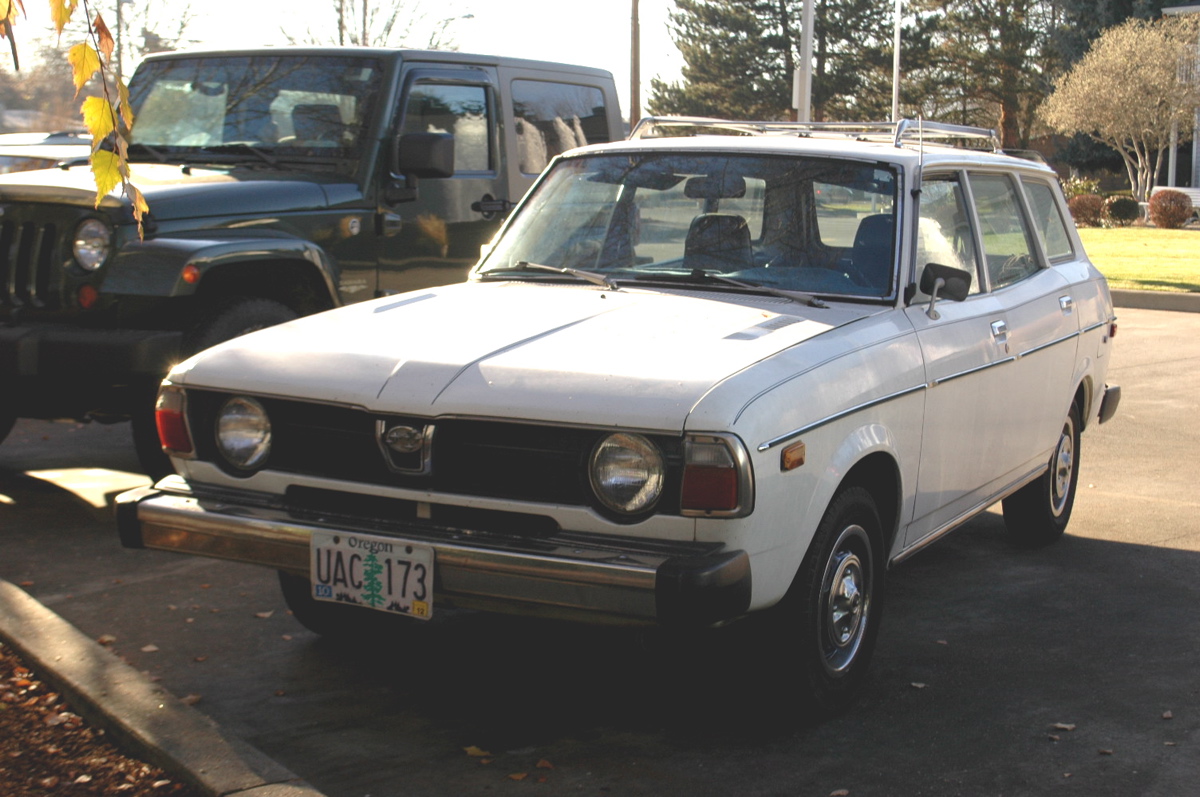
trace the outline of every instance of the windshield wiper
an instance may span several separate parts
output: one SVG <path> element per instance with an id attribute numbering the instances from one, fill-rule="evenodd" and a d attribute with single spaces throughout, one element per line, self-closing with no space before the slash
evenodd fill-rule
<path id="1" fill-rule="evenodd" d="M 272 166 L 278 166 L 278 161 L 260 148 L 244 143 L 239 142 L 205 147 L 203 151 L 219 154 L 238 152 L 248 152 L 261 159 Z"/>
<path id="2" fill-rule="evenodd" d="M 481 273 L 485 276 L 499 272 L 526 271 L 531 270 L 552 272 L 567 275 L 615 291 L 620 290 L 618 284 L 608 276 L 594 272 L 566 267 L 559 267 L 525 261 L 517 261 L 514 265 L 507 267 L 493 268 Z"/>
<path id="3" fill-rule="evenodd" d="M 160 163 L 167 163 L 171 161 L 166 154 L 155 148 L 145 144 L 131 144 L 128 149 L 130 154 L 135 154 L 143 152 L 151 156 Z"/>
<path id="4" fill-rule="evenodd" d="M 829 306 L 817 296 L 801 292 L 786 290 L 731 278 L 719 273 L 701 269 L 695 269 L 687 274 L 643 274 L 634 278 L 639 281 L 710 285 L 717 284 L 763 293 L 803 304 L 810 307 L 825 309 Z"/>

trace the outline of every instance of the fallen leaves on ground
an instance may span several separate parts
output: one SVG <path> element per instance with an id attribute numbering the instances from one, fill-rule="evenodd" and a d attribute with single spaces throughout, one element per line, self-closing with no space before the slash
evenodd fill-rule
<path id="1" fill-rule="evenodd" d="M 22 662 L 12 649 L 0 642 L 0 795 L 38 795 L 54 793 L 110 797 L 199 797 L 198 792 L 167 777 L 163 771 L 124 754 L 109 741 L 103 731 L 92 728 L 73 712 L 61 697 L 38 680 L 35 673 Z"/>

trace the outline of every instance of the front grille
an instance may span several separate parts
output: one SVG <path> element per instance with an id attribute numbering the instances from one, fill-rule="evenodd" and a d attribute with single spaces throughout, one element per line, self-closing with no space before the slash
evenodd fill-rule
<path id="1" fill-rule="evenodd" d="M 25 206 L 7 205 L 0 221 L 0 307 L 15 310 L 21 309 L 54 310 L 62 307 L 63 269 L 59 266 L 63 261 L 60 237 L 69 226 L 44 219 L 29 218 L 39 206 L 33 205 Z"/>
<path id="2" fill-rule="evenodd" d="M 261 398 L 272 424 L 272 448 L 267 468 L 276 471 L 369 484 L 409 487 L 433 492 L 581 506 L 594 504 L 587 476 L 588 459 L 597 442 L 612 430 L 569 428 L 510 422 L 385 416 L 354 409 L 289 400 Z M 377 440 L 376 426 L 380 420 L 386 429 L 399 424 L 418 427 L 434 423 L 431 468 L 428 474 L 398 472 L 391 468 Z M 222 465 L 212 433 L 217 412 L 229 395 L 206 391 L 188 391 L 188 412 L 199 459 Z M 662 435 L 651 437 L 663 452 L 667 467 L 667 479 L 658 512 L 677 513 L 682 469 L 682 444 L 680 438 Z"/>

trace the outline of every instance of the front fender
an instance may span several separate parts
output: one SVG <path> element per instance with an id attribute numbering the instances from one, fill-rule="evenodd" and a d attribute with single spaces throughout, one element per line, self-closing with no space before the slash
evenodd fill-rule
<path id="1" fill-rule="evenodd" d="M 202 235 L 198 234 L 160 237 L 143 241 L 133 241 L 122 246 L 109 268 L 101 289 L 104 293 L 115 295 L 176 297 L 194 295 L 206 272 L 231 263 L 277 263 L 281 261 L 306 261 L 318 273 L 330 296 L 337 302 L 335 264 L 324 250 L 311 242 L 284 234 L 264 235 L 260 232 L 250 235 L 238 235 L 227 232 L 213 232 Z M 183 274 L 186 266 L 195 266 L 199 279 L 185 280 Z"/>

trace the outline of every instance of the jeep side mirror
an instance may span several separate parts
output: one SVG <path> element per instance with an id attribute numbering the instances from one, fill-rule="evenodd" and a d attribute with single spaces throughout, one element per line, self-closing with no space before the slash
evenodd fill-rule
<path id="1" fill-rule="evenodd" d="M 968 271 L 936 263 L 929 263 L 924 266 L 920 281 L 920 290 L 931 297 L 927 313 L 929 318 L 936 320 L 940 317 L 936 310 L 936 304 L 940 294 L 954 301 L 963 302 L 969 294 L 972 276 Z"/>
<path id="2" fill-rule="evenodd" d="M 386 201 L 394 203 L 416 200 L 416 179 L 421 178 L 445 178 L 453 176 L 455 170 L 454 161 L 454 135 L 442 133 L 409 133 L 396 137 L 391 155 L 391 171 L 394 176 L 403 178 L 403 182 L 396 180 L 387 188 Z"/>

